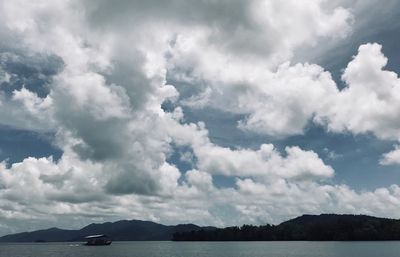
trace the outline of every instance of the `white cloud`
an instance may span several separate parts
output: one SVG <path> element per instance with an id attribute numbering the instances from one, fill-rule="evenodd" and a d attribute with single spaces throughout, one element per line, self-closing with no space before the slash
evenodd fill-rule
<path id="1" fill-rule="evenodd" d="M 221 174 L 231 176 L 238 176 L 243 177 L 250 176 L 263 177 L 266 179 L 275 179 L 279 177 L 290 179 L 315 178 L 328 178 L 333 176 L 333 169 L 325 164 L 319 159 L 318 155 L 311 151 L 304 151 L 297 147 L 288 147 L 285 149 L 287 156 L 283 157 L 274 149 L 273 145 L 261 145 L 259 150 L 242 149 L 234 150 L 220 147 L 210 144 L 202 146 L 195 146 L 193 150 L 198 159 L 198 165 L 200 169 L 205 170 L 213 174 Z"/>
<path id="2" fill-rule="evenodd" d="M 238 124 L 243 130 L 278 136 L 301 134 L 309 121 L 313 119 L 338 132 L 349 130 L 355 133 L 374 132 L 378 137 L 398 139 L 397 114 L 391 107 L 397 107 L 397 75 L 381 70 L 386 62 L 378 45 L 364 45 L 344 73 L 347 89 L 339 92 L 328 71 L 315 64 L 291 64 L 289 60 L 298 47 L 315 45 L 321 38 L 341 38 L 351 31 L 352 16 L 349 10 L 314 0 L 305 5 L 297 1 L 172 1 L 121 1 L 111 4 L 107 1 L 38 1 L 29 3 L 17 1 L 0 1 L 0 35 L 18 57 L 19 52 L 59 56 L 64 66 L 48 80 L 49 94 L 43 98 L 26 88 L 15 90 L 11 97 L 0 93 L 0 123 L 20 129 L 55 132 L 57 145 L 64 151 L 61 160 L 55 161 L 50 158 L 28 158 L 9 167 L 3 162 L 0 168 L 0 222 L 8 231 L 25 230 L 27 225 L 37 228 L 53 224 L 79 227 L 88 222 L 122 218 L 141 218 L 169 223 L 184 222 L 225 225 L 253 222 L 276 222 L 303 213 L 336 212 L 367 213 L 395 217 L 399 210 L 400 189 L 396 186 L 358 193 L 344 185 L 330 185 L 326 183 L 334 174 L 333 168 L 325 164 L 314 151 L 291 146 L 280 152 L 271 144 L 261 144 L 257 149 L 221 147 L 211 142 L 205 123 L 186 123 L 182 108 L 178 107 L 170 114 L 160 107 L 165 100 L 178 101 L 179 93 L 173 85 L 166 85 L 167 73 L 178 82 L 182 79 L 201 93 L 174 103 L 198 108 L 208 106 L 247 116 Z M 193 153 L 181 158 L 191 162 L 194 167 L 183 176 L 177 167 L 167 161 L 172 151 L 171 144 L 190 147 Z M 216 188 L 212 182 L 215 175 L 228 176 L 236 180 L 236 184 L 227 188 Z M 373 107 L 362 105 L 363 101 L 374 101 Z"/>
<path id="3" fill-rule="evenodd" d="M 391 151 L 387 153 L 383 154 L 381 161 L 380 159 L 380 164 L 383 165 L 395 165 L 400 164 L 400 147 L 397 145 L 396 145 L 394 150 Z"/>
<path id="4" fill-rule="evenodd" d="M 203 191 L 208 191 L 213 189 L 213 186 L 212 177 L 209 173 L 196 170 L 191 170 L 187 172 L 185 176 L 187 181 L 190 185 L 195 187 Z"/>
<path id="5" fill-rule="evenodd" d="M 102 170 L 109 170 L 108 181 L 104 185 L 109 193 L 122 194 L 136 193 L 149 194 L 159 194 L 172 183 L 170 177 L 175 177 L 173 169 L 169 169 L 165 162 L 168 149 L 168 138 L 162 127 L 158 125 L 162 120 L 161 104 L 165 99 L 174 97 L 177 93 L 173 87 L 165 85 L 165 76 L 163 48 L 156 44 L 163 41 L 162 37 L 156 43 L 153 39 L 136 40 L 134 48 L 118 39 L 122 36 L 111 33 L 102 33 L 90 28 L 83 13 L 78 11 L 82 6 L 78 3 L 73 3 L 66 1 L 56 1 L 49 4 L 43 2 L 27 5 L 21 1 L 1 2 L 4 12 L 5 26 L 13 33 L 22 38 L 18 46 L 34 53 L 49 53 L 59 56 L 64 64 L 63 69 L 55 75 L 50 86 L 50 93 L 44 100 L 25 89 L 14 92 L 14 97 L 5 104 L 3 110 L 14 110 L 8 121 L 8 116 L 2 117 L 2 124 L 20 124 L 22 129 L 35 129 L 44 127 L 56 133 L 57 143 L 62 150 L 78 153 L 81 159 L 93 161 L 102 165 Z M 27 120 L 22 119 L 29 115 L 39 119 L 36 125 L 31 127 Z M 20 103 L 24 108 L 15 108 L 14 102 Z M 154 131 L 150 137 L 146 135 L 150 130 Z M 133 37 L 135 32 L 123 37 Z M 55 13 L 60 13 L 56 18 Z"/>
<path id="6" fill-rule="evenodd" d="M 44 98 L 40 98 L 34 93 L 24 88 L 20 90 L 14 90 L 11 98 L 8 98 L 0 91 L 0 106 L 1 124 L 10 126 L 15 128 L 39 131 L 50 131 L 54 129 L 54 122 L 52 116 L 52 98 L 48 96 Z"/>
<path id="7" fill-rule="evenodd" d="M 383 69 L 387 62 L 387 58 L 382 54 L 380 45 L 376 44 L 366 44 L 359 47 L 358 53 L 348 65 L 344 71 L 342 78 L 346 82 L 347 86 L 336 95 L 328 96 L 329 98 L 325 107 L 318 111 L 318 119 L 325 120 L 329 130 L 337 132 L 349 131 L 355 134 L 369 133 L 373 133 L 379 138 L 396 140 L 400 138 L 400 123 L 398 122 L 400 113 L 398 113 L 400 96 L 400 81 L 396 73 L 384 70 Z"/>
<path id="8" fill-rule="evenodd" d="M 325 147 L 323 150 L 324 154 L 326 155 L 326 159 L 331 160 L 336 160 L 343 157 L 343 155 L 338 153 L 333 150 L 328 149 L 330 148 Z"/>
<path id="9" fill-rule="evenodd" d="M 331 31 L 342 31 L 344 36 L 349 30 L 351 14 L 344 9 L 338 8 L 327 14 L 320 5 L 320 1 L 313 1 L 310 6 L 306 6 L 299 2 L 291 1 L 280 4 L 268 1 L 254 6 L 254 22 L 263 29 L 256 35 L 248 35 L 244 38 L 257 42 L 260 39 L 264 48 L 272 53 L 262 53 L 244 54 L 232 51 L 212 40 L 213 32 L 203 28 L 194 32 L 182 30 L 171 45 L 169 64 L 170 76 L 183 83 L 188 83 L 195 88 L 200 86 L 200 93 L 183 100 L 182 104 L 194 108 L 201 108 L 205 106 L 210 106 L 229 112 L 243 114 L 247 117 L 238 124 L 240 128 L 262 134 L 267 134 L 277 136 L 285 136 L 295 134 L 302 134 L 304 128 L 317 110 L 323 106 L 325 97 L 337 93 L 337 88 L 329 73 L 317 65 L 303 64 L 291 65 L 289 61 L 293 51 L 299 46 L 315 44 L 320 37 L 339 36 Z M 272 50 L 267 43 L 269 40 L 260 35 L 274 39 Z M 229 40 L 236 39 L 231 35 Z"/>
<path id="10" fill-rule="evenodd" d="M 206 83 L 207 87 L 198 95 L 182 100 L 184 105 L 194 108 L 201 108 L 208 105 L 229 112 L 237 113 L 246 115 L 246 119 L 239 123 L 240 128 L 263 134 L 278 136 L 283 136 L 302 133 L 304 128 L 317 110 L 324 105 L 324 100 L 327 96 L 337 93 L 337 88 L 330 75 L 317 65 L 299 64 L 292 66 L 287 62 L 279 66 L 276 71 L 272 72 L 266 63 L 252 60 L 247 60 L 224 54 L 213 49 L 204 50 L 198 48 L 198 44 L 188 42 L 182 35 L 177 40 L 174 50 L 173 55 L 179 69 L 184 71 L 184 67 L 190 67 L 194 70 L 185 76 L 192 76 L 192 86 Z M 183 76 L 179 75 L 176 80 Z"/>
<path id="11" fill-rule="evenodd" d="M 236 149 L 232 149 L 216 145 L 211 142 L 208 137 L 208 132 L 203 123 L 195 124 L 181 124 L 172 122 L 168 122 L 164 127 L 168 127 L 169 133 L 173 139 L 175 144 L 179 146 L 187 146 L 191 147 L 195 158 L 197 167 L 201 170 L 216 175 L 216 174 L 230 176 L 246 177 L 251 176 L 273 180 L 277 178 L 293 179 L 294 180 L 324 179 L 332 177 L 335 174 L 332 168 L 324 163 L 315 152 L 303 150 L 295 146 L 285 148 L 285 156 L 278 152 L 272 144 L 262 144 L 258 150 L 240 148 Z"/>
<path id="12" fill-rule="evenodd" d="M 265 64 L 235 58 L 212 50 L 205 54 L 196 48 L 197 44 L 178 36 L 173 55 L 175 54 L 178 67 L 191 67 L 195 69 L 185 75 L 193 77 L 189 84 L 207 85 L 201 93 L 184 100 L 182 103 L 193 108 L 201 108 L 208 105 L 226 111 L 245 115 L 246 118 L 239 122 L 238 127 L 245 130 L 279 137 L 298 134 L 302 134 L 304 129 L 310 121 L 326 125 L 329 131 L 338 132 L 350 132 L 356 134 L 374 133 L 378 138 L 395 140 L 399 139 L 399 117 L 398 106 L 400 94 L 399 80 L 397 74 L 383 69 L 386 65 L 388 59 L 381 53 L 381 46 L 376 43 L 361 45 L 357 54 L 344 70 L 342 77 L 347 86 L 342 90 L 338 89 L 330 74 L 317 65 L 303 64 L 292 65 L 285 63 L 279 66 L 276 71 L 272 71 Z M 206 61 L 213 59 L 212 64 Z"/>
<path id="13" fill-rule="evenodd" d="M 5 83 L 9 83 L 11 78 L 11 75 L 3 70 L 3 69 L 0 68 L 0 85 L 5 82 Z"/>
<path id="14" fill-rule="evenodd" d="M 276 223 L 288 218 L 305 213 L 335 212 L 340 213 L 360 213 L 396 217 L 399 210 L 400 188 L 395 185 L 385 188 L 359 193 L 342 184 L 334 186 L 307 180 L 293 181 L 283 178 L 267 181 L 251 178 L 236 179 L 236 188 L 218 188 L 214 186 L 212 177 L 208 172 L 193 170 L 186 173 L 184 184 L 174 186 L 168 194 L 157 196 L 144 196 L 134 194 L 124 195 L 110 195 L 101 190 L 101 185 L 106 182 L 106 172 L 101 165 L 86 161 L 82 162 L 72 155 L 65 155 L 57 164 L 49 158 L 36 159 L 29 158 L 8 168 L 3 165 L 1 169 L 1 203 L 0 219 L 6 224 L 12 225 L 14 230 L 25 230 L 27 225 L 37 228 L 46 224 L 56 224 L 67 227 L 73 226 L 78 227 L 88 222 L 131 217 L 153 220 L 166 223 L 191 222 L 202 224 L 229 225 L 247 223 L 261 223 L 272 222 Z M 216 215 L 225 208 L 231 208 L 230 214 Z M 175 168 L 165 166 L 164 171 Z M 176 170 L 171 173 L 178 174 Z M 177 176 L 172 180 L 176 182 Z"/>

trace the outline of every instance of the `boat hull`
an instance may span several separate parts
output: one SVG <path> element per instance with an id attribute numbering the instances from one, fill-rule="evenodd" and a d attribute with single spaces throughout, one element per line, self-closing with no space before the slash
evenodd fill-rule
<path id="1" fill-rule="evenodd" d="M 111 241 L 107 241 L 105 242 L 90 243 L 86 243 L 83 245 L 90 246 L 100 246 L 109 245 L 113 242 Z"/>

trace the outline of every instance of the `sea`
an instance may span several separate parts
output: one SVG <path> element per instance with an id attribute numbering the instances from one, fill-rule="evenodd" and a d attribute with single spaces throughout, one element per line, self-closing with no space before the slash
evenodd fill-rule
<path id="1" fill-rule="evenodd" d="M 148 242 L 136 242 L 114 242 L 109 246 L 85 246 L 79 243 L 32 243 L 0 244 L 0 257 L 400 257 L 400 242 L 394 241 L 364 242 L 174 242 L 160 241 Z"/>

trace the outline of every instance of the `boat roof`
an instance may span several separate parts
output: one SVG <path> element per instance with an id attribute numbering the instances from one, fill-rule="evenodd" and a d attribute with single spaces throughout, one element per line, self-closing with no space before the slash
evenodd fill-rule
<path id="1" fill-rule="evenodd" d="M 102 234 L 97 234 L 99 235 L 93 235 L 87 236 L 84 238 L 88 239 L 93 238 L 108 237 L 106 235 Z"/>

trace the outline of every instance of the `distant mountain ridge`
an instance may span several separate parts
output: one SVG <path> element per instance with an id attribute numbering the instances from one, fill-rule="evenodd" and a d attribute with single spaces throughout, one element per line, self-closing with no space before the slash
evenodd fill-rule
<path id="1" fill-rule="evenodd" d="M 162 240 L 171 240 L 173 234 L 177 232 L 194 231 L 202 229 L 204 230 L 215 229 L 214 227 L 202 227 L 192 224 L 181 224 L 173 226 L 164 225 L 149 221 L 133 220 L 123 220 L 115 222 L 108 222 L 100 224 L 93 223 L 78 230 L 68 230 L 56 228 L 52 228 L 48 229 L 7 235 L 0 238 L 0 242 L 46 242 L 79 241 L 84 241 L 85 236 L 96 234 L 106 234 L 116 241 L 139 241 Z"/>
<path id="2" fill-rule="evenodd" d="M 303 215 L 293 219 L 283 222 L 278 225 L 265 225 L 261 226 L 245 225 L 241 227 L 228 227 L 224 228 L 206 227 L 202 227 L 192 224 L 164 225 L 149 221 L 133 220 L 123 220 L 115 222 L 109 222 L 98 224 L 93 223 L 78 230 L 68 230 L 56 228 L 13 234 L 0 237 L 0 242 L 42 242 L 83 241 L 85 236 L 96 234 L 106 234 L 116 241 L 144 241 L 157 240 L 164 241 L 168 240 L 181 241 L 295 241 L 293 240 L 302 241 L 306 240 L 313 241 L 339 241 L 362 240 L 400 240 L 400 220 L 384 218 L 380 218 L 363 215 L 350 215 L 323 214 L 319 215 Z"/>
<path id="3" fill-rule="evenodd" d="M 230 227 L 206 231 L 200 230 L 189 232 L 178 232 L 174 234 L 173 240 L 178 241 L 339 241 L 400 240 L 400 220 L 381 218 L 363 215 L 347 215 L 325 214 L 319 215 L 304 215 L 284 222 L 278 225 L 270 225 L 260 226 L 244 225 L 241 227 Z"/>

